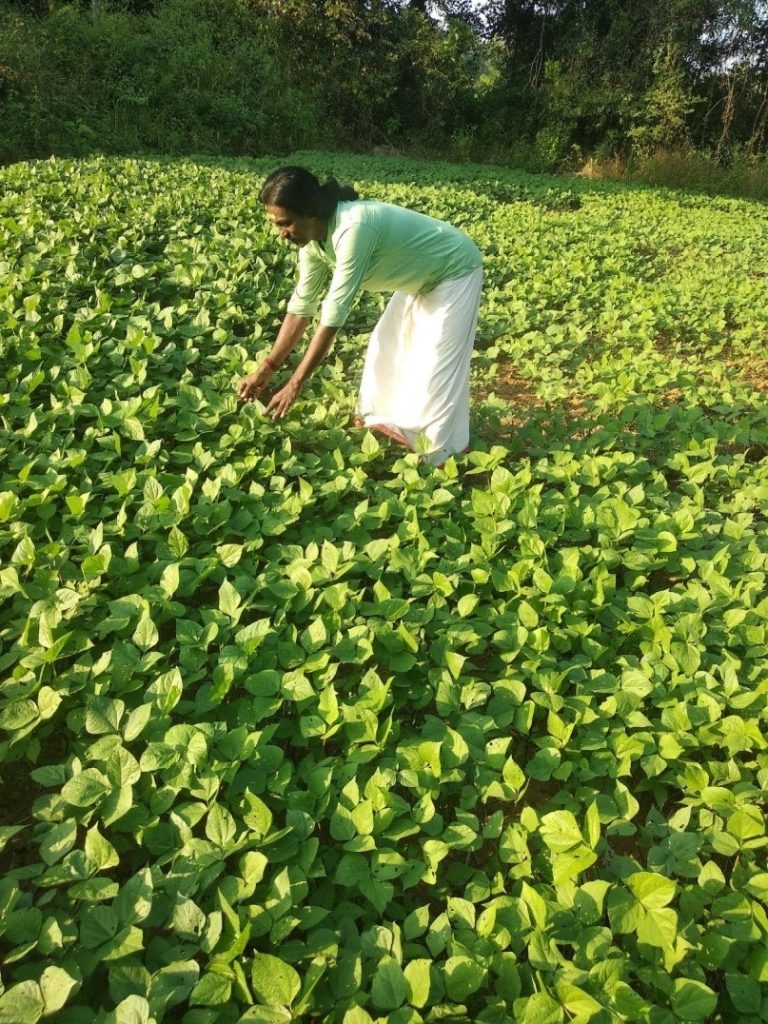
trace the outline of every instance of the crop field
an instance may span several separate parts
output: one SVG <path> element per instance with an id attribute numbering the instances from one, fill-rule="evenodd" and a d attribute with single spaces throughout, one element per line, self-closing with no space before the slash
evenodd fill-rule
<path id="1" fill-rule="evenodd" d="M 531 177 L 499 168 L 306 153 L 269 161 L 52 160 L 0 169 L 0 667 L 0 1023 L 5 1024 L 290 1024 L 583 1024 L 768 1021 L 768 528 L 768 208 L 758 203 L 566 178 Z M 485 252 L 485 290 L 473 368 L 472 450 L 438 469 L 350 424 L 366 340 L 385 300 L 364 295 L 329 358 L 279 425 L 236 398 L 235 384 L 267 352 L 293 284 L 296 255 L 271 232 L 256 196 L 266 171 L 291 161 L 356 184 L 362 195 L 408 205 L 462 226 Z"/>

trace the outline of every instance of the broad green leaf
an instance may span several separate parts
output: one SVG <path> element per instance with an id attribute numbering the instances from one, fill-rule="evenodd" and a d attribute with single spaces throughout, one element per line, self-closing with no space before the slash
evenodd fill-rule
<path id="1" fill-rule="evenodd" d="M 290 1006 L 298 994 L 301 986 L 300 977 L 293 967 L 273 955 L 256 952 L 251 969 L 251 981 L 254 996 L 267 1006 Z"/>
<path id="2" fill-rule="evenodd" d="M 189 997 L 190 1005 L 195 1006 L 219 1006 L 228 1002 L 232 989 L 232 981 L 221 975 L 210 972 L 202 976 L 193 989 Z"/>
<path id="3" fill-rule="evenodd" d="M 206 820 L 205 833 L 207 837 L 219 847 L 226 847 L 236 835 L 236 824 L 231 814 L 223 805 L 216 803 L 210 810 Z"/>
<path id="4" fill-rule="evenodd" d="M 44 970 L 40 978 L 39 985 L 45 1005 L 44 1015 L 48 1016 L 57 1012 L 64 1007 L 73 991 L 79 987 L 79 981 L 62 968 L 52 965 Z"/>
<path id="5" fill-rule="evenodd" d="M 384 956 L 379 961 L 376 967 L 371 986 L 371 994 L 374 1006 L 383 1010 L 393 1010 L 399 1008 L 410 996 L 410 986 L 399 963 L 392 956 Z"/>
<path id="6" fill-rule="evenodd" d="M 142 650 L 147 650 L 157 645 L 159 638 L 157 629 L 152 619 L 149 614 L 145 612 L 140 618 L 134 631 L 132 638 L 134 643 Z"/>
<path id="7" fill-rule="evenodd" d="M 238 1019 L 236 1024 L 293 1024 L 293 1018 L 290 1011 L 282 1007 L 276 1006 L 268 1006 L 260 1005 L 249 1007 Z"/>
<path id="8" fill-rule="evenodd" d="M 182 696 L 183 688 L 182 676 L 179 668 L 175 667 L 159 676 L 150 685 L 145 691 L 148 696 L 154 697 L 158 708 L 163 713 L 169 713 L 177 704 Z"/>
<path id="9" fill-rule="evenodd" d="M 684 1021 L 695 1021 L 707 1019 L 714 1010 L 717 1004 L 717 996 L 714 991 L 702 982 L 686 978 L 679 978 L 674 981 L 672 995 L 672 1007 L 677 1016 Z"/>
<path id="10" fill-rule="evenodd" d="M 154 889 L 152 875 L 150 868 L 145 868 L 131 878 L 121 886 L 119 894 L 114 903 L 114 909 L 122 926 L 136 924 L 146 920 L 152 908 Z"/>
<path id="11" fill-rule="evenodd" d="M 254 886 L 262 880 L 268 861 L 265 855 L 256 851 L 249 851 L 240 859 L 239 864 L 240 874 L 249 886 Z"/>
<path id="12" fill-rule="evenodd" d="M 144 939 L 143 932 L 138 928 L 132 926 L 122 930 L 110 940 L 99 950 L 100 958 L 106 961 L 118 960 L 138 952 L 143 949 Z"/>
<path id="13" fill-rule="evenodd" d="M 166 1009 L 185 1003 L 199 978 L 199 965 L 193 960 L 174 962 L 163 967 L 152 975 L 148 996 L 151 1012 L 156 1016 L 161 1016 Z"/>
<path id="14" fill-rule="evenodd" d="M 260 838 L 266 836 L 272 826 L 272 813 L 267 805 L 258 797 L 248 791 L 244 795 L 244 805 L 242 819 L 246 826 Z"/>
<path id="15" fill-rule="evenodd" d="M 60 824 L 53 827 L 46 832 L 40 845 L 40 855 L 46 864 L 50 865 L 54 864 L 73 848 L 76 840 L 77 826 L 74 818 L 69 818 Z"/>
<path id="16" fill-rule="evenodd" d="M 546 928 L 548 916 L 548 912 L 546 903 L 536 889 L 524 882 L 521 887 L 521 896 L 523 900 L 529 907 L 536 923 L 538 927 L 542 929 Z"/>
<path id="17" fill-rule="evenodd" d="M 746 806 L 737 809 L 728 819 L 726 826 L 729 833 L 741 842 L 764 835 L 765 831 L 765 825 L 762 813 L 757 807 Z"/>
<path id="18" fill-rule="evenodd" d="M 370 800 L 364 800 L 351 811 L 350 817 L 356 831 L 361 835 L 369 835 L 373 832 L 374 826 L 374 821 L 373 806 Z"/>
<path id="19" fill-rule="evenodd" d="M 748 1014 L 755 1014 L 760 1012 L 763 998 L 763 988 L 755 979 L 743 974 L 727 972 L 725 976 L 726 990 L 734 1006 L 738 1012 Z"/>
<path id="20" fill-rule="evenodd" d="M 93 906 L 84 912 L 80 918 L 80 942 L 86 949 L 94 949 L 101 947 L 110 942 L 118 932 L 120 925 L 120 921 L 114 908 L 104 906 Z"/>
<path id="21" fill-rule="evenodd" d="M 523 626 L 529 629 L 535 628 L 539 622 L 539 618 L 538 614 L 532 606 L 527 602 L 523 600 L 520 604 L 518 611 L 519 619 Z"/>
<path id="22" fill-rule="evenodd" d="M 347 1010 L 343 1018 L 342 1024 L 374 1024 L 374 1020 L 363 1007 L 356 1006 Z"/>
<path id="23" fill-rule="evenodd" d="M 63 698 L 59 692 L 50 687 L 42 686 L 38 692 L 37 699 L 37 703 L 40 715 L 43 720 L 47 720 L 53 718 L 61 704 Z"/>
<path id="24" fill-rule="evenodd" d="M 541 991 L 523 1000 L 519 1000 L 515 1005 L 516 1013 L 516 1023 L 519 1019 L 520 1024 L 562 1024 L 565 1018 L 562 1007 L 545 991 Z"/>
<path id="25" fill-rule="evenodd" d="M 235 622 L 239 619 L 241 612 L 241 599 L 239 593 L 231 583 L 225 579 L 219 589 L 219 609 Z"/>
<path id="26" fill-rule="evenodd" d="M 588 809 L 585 818 L 585 824 L 588 842 L 591 849 L 595 850 L 599 842 L 601 829 L 599 812 L 597 802 L 593 800 Z"/>
<path id="27" fill-rule="evenodd" d="M 243 545 L 237 544 L 225 544 L 217 547 L 217 553 L 223 565 L 227 567 L 231 567 L 237 564 L 241 559 L 244 550 Z"/>
<path id="28" fill-rule="evenodd" d="M 324 646 L 328 641 L 328 631 L 322 618 L 316 617 L 310 624 L 301 634 L 300 641 L 303 647 L 310 653 L 318 650 Z"/>
<path id="29" fill-rule="evenodd" d="M 189 549 L 189 544 L 184 534 L 174 525 L 169 532 L 168 547 L 170 552 L 173 557 L 180 560 L 186 554 Z"/>
<path id="30" fill-rule="evenodd" d="M 119 865 L 119 857 L 115 849 L 99 832 L 97 826 L 93 826 L 86 834 L 84 847 L 86 855 L 96 866 L 98 870 L 105 870 Z"/>
<path id="31" fill-rule="evenodd" d="M 16 498 L 12 491 L 0 491 L 0 521 L 8 521 L 16 504 Z"/>
<path id="32" fill-rule="evenodd" d="M 447 912 L 449 920 L 455 925 L 474 929 L 476 921 L 476 913 L 474 905 L 470 901 L 457 897 L 449 897 L 447 904 Z"/>
<path id="33" fill-rule="evenodd" d="M 672 880 L 660 875 L 648 872 L 637 872 L 627 877 L 626 884 L 643 907 L 648 910 L 659 909 L 667 906 L 674 898 L 676 890 L 676 883 Z"/>
<path id="34" fill-rule="evenodd" d="M 698 877 L 698 883 L 700 887 L 710 894 L 716 894 L 722 890 L 726 884 L 725 877 L 720 867 L 713 861 L 709 861 L 703 865 Z"/>
<path id="35" fill-rule="evenodd" d="M 448 959 L 444 966 L 444 974 L 446 987 L 449 997 L 455 1002 L 463 1002 L 473 994 L 478 991 L 485 981 L 486 972 L 480 963 L 466 956 L 453 956 Z"/>
<path id="36" fill-rule="evenodd" d="M 39 985 L 35 981 L 27 980 L 8 987 L 0 997 L 0 1020 L 6 1020 L 15 1024 L 37 1024 L 45 1011 L 45 1001 Z"/>
<path id="37" fill-rule="evenodd" d="M 573 814 L 568 811 L 556 811 L 542 816 L 540 830 L 545 843 L 553 852 L 565 852 L 584 842 L 577 822 Z"/>
<path id="38" fill-rule="evenodd" d="M 100 735 L 112 732 L 117 732 L 126 706 L 122 700 L 115 700 L 105 697 L 92 697 L 88 699 L 85 726 L 87 732 L 93 735 Z"/>
<path id="39" fill-rule="evenodd" d="M 140 767 L 138 762 L 129 751 L 122 746 L 116 746 L 106 761 L 107 777 L 112 784 L 123 789 L 131 786 L 139 780 L 141 773 Z"/>
<path id="40" fill-rule="evenodd" d="M 381 450 L 381 446 L 377 438 L 369 431 L 367 431 L 362 440 L 361 448 L 363 453 L 368 457 L 375 455 Z"/>
<path id="41" fill-rule="evenodd" d="M 123 729 L 123 736 L 126 742 L 131 742 L 137 738 L 143 732 L 151 717 L 154 706 L 150 703 L 144 703 L 133 709 L 127 717 Z"/>
<path id="42" fill-rule="evenodd" d="M 24 537 L 17 545 L 11 557 L 11 564 L 29 567 L 35 563 L 36 555 L 36 549 L 34 543 L 30 537 Z"/>
<path id="43" fill-rule="evenodd" d="M 637 936 L 639 941 L 660 948 L 671 948 L 677 935 L 678 922 L 677 915 L 674 910 L 666 908 L 664 909 L 651 909 L 644 913 L 637 927 Z"/>
<path id="44" fill-rule="evenodd" d="M 100 800 L 111 788 L 108 779 L 95 768 L 87 768 L 65 783 L 61 792 L 62 800 L 76 807 L 88 807 Z"/>
<path id="45" fill-rule="evenodd" d="M 426 904 L 412 911 L 406 918 L 404 922 L 404 932 L 406 939 L 412 939 L 424 934 L 428 927 L 430 918 L 429 911 L 429 905 Z"/>
<path id="46" fill-rule="evenodd" d="M 181 937 L 195 942 L 199 940 L 206 926 L 206 916 L 200 908 L 190 899 L 185 899 L 176 905 L 173 914 L 173 929 Z"/>
<path id="47" fill-rule="evenodd" d="M 408 1001 L 411 1005 L 420 1008 L 426 1006 L 429 1000 L 430 990 L 430 973 L 432 961 L 428 959 L 414 959 L 407 963 L 403 973 L 410 990 Z"/>
<path id="48" fill-rule="evenodd" d="M 25 728 L 39 717 L 39 710 L 36 704 L 30 700 L 17 700 L 0 709 L 0 728 L 11 732 Z"/>
<path id="49" fill-rule="evenodd" d="M 597 1015 L 601 1014 L 603 1008 L 598 1001 L 583 989 L 571 984 L 560 982 L 555 987 L 559 1001 L 573 1019 L 587 1021 L 592 1019 Z"/>
<path id="50" fill-rule="evenodd" d="M 768 895 L 768 872 L 757 872 L 751 876 L 746 884 L 746 889 L 755 896 L 765 902 Z"/>
<path id="51" fill-rule="evenodd" d="M 150 1024 L 150 1009 L 148 1001 L 142 996 L 132 994 L 123 999 L 116 1007 L 114 1011 L 108 1015 L 107 1024 Z"/>
<path id="52" fill-rule="evenodd" d="M 68 890 L 69 895 L 75 899 L 92 903 L 103 902 L 114 898 L 118 895 L 119 889 L 118 883 L 106 878 L 93 877 L 83 881 L 74 883 Z M 86 868 L 90 868 L 90 864 L 86 861 Z"/>
<path id="53" fill-rule="evenodd" d="M 236 642 L 244 648 L 247 654 L 251 654 L 258 648 L 270 631 L 271 626 L 269 619 L 260 619 L 248 624 L 238 631 L 235 637 Z M 278 684 L 274 692 L 280 688 Z"/>
<path id="54" fill-rule="evenodd" d="M 170 563 L 164 567 L 160 580 L 160 586 L 167 598 L 171 598 L 178 589 L 180 580 L 178 563 Z"/>

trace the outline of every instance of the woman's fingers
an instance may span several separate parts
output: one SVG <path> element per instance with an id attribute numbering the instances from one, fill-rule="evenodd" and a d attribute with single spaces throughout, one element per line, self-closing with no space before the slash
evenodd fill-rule
<path id="1" fill-rule="evenodd" d="M 270 379 L 272 372 L 269 368 L 262 365 L 254 372 L 244 377 L 241 381 L 238 388 L 238 393 L 239 397 L 247 401 L 252 401 L 259 396 L 263 391 Z"/>
<path id="2" fill-rule="evenodd" d="M 265 412 L 272 415 L 274 419 L 279 419 L 283 417 L 292 403 L 280 392 L 272 398 Z"/>
<path id="3" fill-rule="evenodd" d="M 277 392 L 272 398 L 267 405 L 265 410 L 267 414 L 274 414 L 278 404 L 281 392 Z"/>
<path id="4" fill-rule="evenodd" d="M 297 388 L 289 384 L 274 395 L 266 408 L 267 415 L 271 413 L 274 419 L 282 419 L 294 402 L 297 396 L 298 392 Z"/>
<path id="5" fill-rule="evenodd" d="M 266 408 L 266 413 L 272 415 L 274 419 L 281 419 L 294 403 L 300 389 L 294 384 L 289 383 L 273 395 Z M 238 396 L 245 401 L 253 401 L 260 397 L 266 385 L 265 381 L 259 372 L 243 378 L 238 388 Z"/>

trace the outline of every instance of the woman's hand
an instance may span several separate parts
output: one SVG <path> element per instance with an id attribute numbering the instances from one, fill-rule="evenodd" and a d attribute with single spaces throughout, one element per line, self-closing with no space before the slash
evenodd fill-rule
<path id="1" fill-rule="evenodd" d="M 291 379 L 280 391 L 276 392 L 270 401 L 266 409 L 266 413 L 271 415 L 275 420 L 283 418 L 287 412 L 297 399 L 302 386 Z"/>
<path id="2" fill-rule="evenodd" d="M 238 390 L 238 394 L 241 399 L 251 402 L 258 399 L 271 378 L 273 373 L 273 369 L 271 365 L 263 361 L 258 369 L 241 380 Z"/>

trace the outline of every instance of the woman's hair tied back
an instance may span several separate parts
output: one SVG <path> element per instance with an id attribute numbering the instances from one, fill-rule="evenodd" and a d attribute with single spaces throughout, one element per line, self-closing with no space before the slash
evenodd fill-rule
<path id="1" fill-rule="evenodd" d="M 314 174 L 305 168 L 291 165 L 279 168 L 268 177 L 262 186 L 259 197 L 262 204 L 280 207 L 303 217 L 315 217 L 325 220 L 330 219 L 338 203 L 342 201 L 351 201 L 359 198 L 357 191 L 350 186 L 340 184 L 334 177 L 330 177 L 322 184 Z"/>

